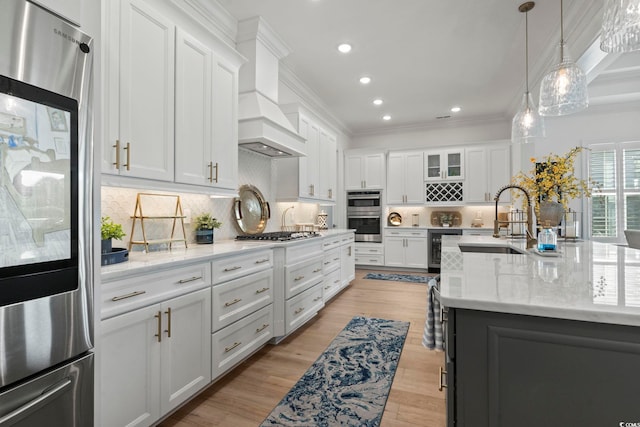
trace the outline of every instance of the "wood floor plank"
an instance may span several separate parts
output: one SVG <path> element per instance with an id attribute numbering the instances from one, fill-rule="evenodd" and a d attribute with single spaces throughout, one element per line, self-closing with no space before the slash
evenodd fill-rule
<path id="1" fill-rule="evenodd" d="M 368 316 L 411 322 L 410 327 L 381 423 L 381 427 L 445 427 L 445 394 L 438 391 L 438 368 L 444 364 L 443 352 L 428 351 L 421 343 L 426 311 L 427 286 L 423 284 L 364 279 L 367 270 L 356 270 L 356 278 L 349 287 L 336 296 L 320 313 L 307 324 L 277 345 L 266 346 L 161 423 L 160 427 L 202 427 L 206 426 L 243 427 L 257 426 L 264 419 L 345 326 L 353 316 Z"/>

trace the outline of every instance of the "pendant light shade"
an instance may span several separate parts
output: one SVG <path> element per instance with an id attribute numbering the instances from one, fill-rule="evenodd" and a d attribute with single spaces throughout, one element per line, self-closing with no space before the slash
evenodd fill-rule
<path id="1" fill-rule="evenodd" d="M 640 50 L 640 0 L 606 0 L 605 5 L 601 36 L 601 49 L 606 52 L 628 52 Z"/>
<path id="2" fill-rule="evenodd" d="M 535 6 L 535 2 L 526 2 L 519 6 L 519 11 L 525 13 L 525 64 L 526 90 L 523 96 L 522 102 L 512 121 L 512 131 L 511 135 L 512 143 L 526 143 L 531 142 L 536 138 L 540 138 L 545 136 L 545 131 L 543 118 L 539 114 L 529 90 L 528 79 L 528 12 Z"/>
<path id="3" fill-rule="evenodd" d="M 561 38 L 559 48 L 560 63 L 554 66 L 548 74 L 543 79 L 541 83 L 539 105 L 539 111 L 542 116 L 560 116 L 575 113 L 587 108 L 588 104 L 587 82 L 586 77 L 581 68 L 577 66 L 568 53 L 564 42 L 563 33 L 563 2 L 561 1 Z"/>

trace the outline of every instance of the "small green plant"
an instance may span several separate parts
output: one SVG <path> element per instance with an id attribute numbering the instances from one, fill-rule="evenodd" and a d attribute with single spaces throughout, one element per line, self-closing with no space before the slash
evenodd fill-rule
<path id="1" fill-rule="evenodd" d="M 208 213 L 200 213 L 195 219 L 195 226 L 194 224 L 196 230 L 212 230 L 219 227 L 223 224 L 214 217 Z"/>
<path id="2" fill-rule="evenodd" d="M 113 222 L 109 216 L 102 216 L 101 219 L 101 240 L 120 239 L 126 235 L 123 230 L 121 225 Z"/>

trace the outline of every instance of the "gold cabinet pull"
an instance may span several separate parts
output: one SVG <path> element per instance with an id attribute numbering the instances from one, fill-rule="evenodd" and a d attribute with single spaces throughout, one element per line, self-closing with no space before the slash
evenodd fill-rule
<path id="1" fill-rule="evenodd" d="M 335 284 L 340 283 L 340 280 L 339 279 L 335 280 L 334 283 L 337 283 Z"/>
<path id="2" fill-rule="evenodd" d="M 209 170 L 209 178 L 208 178 L 210 182 L 213 182 L 213 163 L 214 162 L 210 161 L 207 166 Z"/>
<path id="3" fill-rule="evenodd" d="M 153 316 L 156 318 L 157 318 L 157 333 L 153 336 L 157 337 L 157 341 L 160 342 L 161 342 L 161 337 L 162 337 L 161 333 L 162 329 L 162 312 L 160 311 L 158 311 L 156 315 Z"/>
<path id="4" fill-rule="evenodd" d="M 167 333 L 167 337 L 170 338 L 171 336 L 171 308 L 169 307 L 165 313 L 166 315 L 167 313 L 167 329 L 164 331 Z"/>
<path id="5" fill-rule="evenodd" d="M 335 258 L 332 260 L 337 261 L 341 260 L 339 259 L 341 258 Z"/>
<path id="6" fill-rule="evenodd" d="M 268 258 L 264 258 L 266 259 L 262 259 L 255 261 L 255 264 L 259 264 L 267 262 L 271 259 Z"/>
<path id="7" fill-rule="evenodd" d="M 112 147 L 115 148 L 115 162 L 112 164 L 116 167 L 115 168 L 119 170 L 120 168 L 120 141 L 117 139 L 115 143 Z"/>
<path id="8" fill-rule="evenodd" d="M 267 324 L 263 324 L 262 326 L 256 329 L 256 333 L 258 333 L 262 331 L 271 325 Z"/>
<path id="9" fill-rule="evenodd" d="M 315 298 L 314 297 L 313 301 L 316 302 L 320 300 L 322 300 L 322 296 L 320 296 Z"/>
<path id="10" fill-rule="evenodd" d="M 241 268 L 243 267 L 239 266 L 235 266 L 233 267 L 226 268 L 222 271 L 227 272 L 228 272 L 240 269 Z"/>
<path id="11" fill-rule="evenodd" d="M 116 296 L 111 299 L 113 302 L 133 297 L 144 294 L 147 292 L 145 291 L 134 291 L 134 292 L 127 294 L 119 296 Z"/>
<path id="12" fill-rule="evenodd" d="M 264 287 L 264 288 L 256 290 L 256 294 L 259 294 L 264 292 L 270 289 L 269 287 Z"/>
<path id="13" fill-rule="evenodd" d="M 227 347 L 225 347 L 224 352 L 227 353 L 234 349 L 240 345 L 241 345 L 241 342 L 234 342 L 231 346 Z"/>
<path id="14" fill-rule="evenodd" d="M 326 290 L 331 288 L 331 286 L 329 285 L 327 286 L 325 286 L 324 289 Z"/>
<path id="15" fill-rule="evenodd" d="M 321 267 L 320 269 L 317 269 L 313 270 L 313 273 L 317 273 L 322 271 Z"/>
<path id="16" fill-rule="evenodd" d="M 242 301 L 243 300 L 239 298 L 235 298 L 234 300 L 227 302 L 223 305 L 226 307 L 233 306 L 231 305 L 237 304 L 237 303 Z"/>
<path id="17" fill-rule="evenodd" d="M 439 385 L 438 390 L 441 391 L 445 388 L 449 387 L 448 386 L 448 385 L 444 383 L 443 378 L 444 375 L 447 375 L 447 371 L 446 371 L 441 367 L 439 367 Z"/>
<path id="18" fill-rule="evenodd" d="M 324 262 L 324 265 L 327 265 L 331 263 L 330 261 L 326 261 L 328 262 Z"/>
<path id="19" fill-rule="evenodd" d="M 294 278 L 294 281 L 299 281 L 303 279 L 304 279 L 305 276 L 303 274 L 302 276 L 298 276 Z"/>
<path id="20" fill-rule="evenodd" d="M 182 279 L 177 282 L 180 284 L 182 284 L 194 281 L 201 279 L 202 279 L 202 276 L 193 276 L 193 277 L 186 279 Z"/>
<path id="21" fill-rule="evenodd" d="M 130 163 L 131 151 L 131 147 L 129 142 L 127 142 L 125 148 L 124 146 L 124 150 L 126 150 L 126 162 L 124 166 L 125 166 L 127 171 L 131 170 L 130 169 Z"/>
<path id="22" fill-rule="evenodd" d="M 329 189 L 328 192 L 328 196 L 330 199 L 333 198 L 332 193 L 332 189 Z"/>
<path id="23" fill-rule="evenodd" d="M 216 171 L 214 180 L 217 184 L 218 183 L 219 173 L 219 166 L 218 162 L 216 162 L 214 167 Z"/>
<path id="24" fill-rule="evenodd" d="M 301 307 L 297 309 L 294 311 L 295 316 L 296 315 L 300 313 L 306 308 L 303 307 Z"/>

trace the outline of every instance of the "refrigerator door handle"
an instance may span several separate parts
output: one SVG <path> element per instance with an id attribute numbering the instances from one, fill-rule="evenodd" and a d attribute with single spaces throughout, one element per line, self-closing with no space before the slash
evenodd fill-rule
<path id="1" fill-rule="evenodd" d="M 0 426 L 10 426 L 25 418 L 40 408 L 48 403 L 48 401 L 55 399 L 57 396 L 63 393 L 71 386 L 72 382 L 69 377 L 64 379 L 41 394 L 41 395 L 19 407 L 8 414 L 1 417 L 0 420 Z"/>

